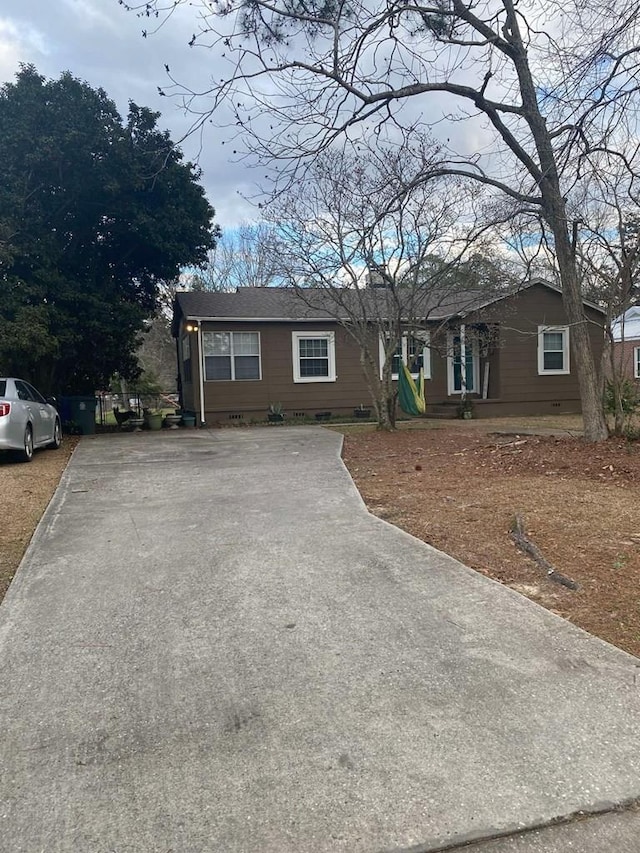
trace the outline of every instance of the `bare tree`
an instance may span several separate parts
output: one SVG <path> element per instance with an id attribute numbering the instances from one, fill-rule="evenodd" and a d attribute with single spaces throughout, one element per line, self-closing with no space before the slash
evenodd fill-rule
<path id="1" fill-rule="evenodd" d="M 587 439 L 600 441 L 608 435 L 599 392 L 600 384 L 587 329 L 567 195 L 590 168 L 589 154 L 597 150 L 611 151 L 635 168 L 621 142 L 621 128 L 636 121 L 640 41 L 640 0 L 482 0 L 377 0 L 337 2 L 322 0 L 201 0 L 198 24 L 191 43 L 216 48 L 230 69 L 226 77 L 210 87 L 211 104 L 191 98 L 196 125 L 222 106 L 232 109 L 232 123 L 248 152 L 264 163 L 278 161 L 279 171 L 293 181 L 305 159 L 330 145 L 340 135 L 406 134 L 410 138 L 418 125 L 441 126 L 446 119 L 450 157 L 438 170 L 476 181 L 537 211 L 548 227 L 570 323 Z M 155 0 L 135 4 L 120 2 L 148 17 L 163 17 L 188 0 Z"/>
<path id="2" fill-rule="evenodd" d="M 175 344 L 172 338 L 170 328 L 170 321 L 166 314 L 159 312 L 149 320 L 136 355 L 144 378 L 155 380 L 163 392 L 176 392 L 176 359 Z"/>
<path id="3" fill-rule="evenodd" d="M 252 223 L 244 222 L 234 229 L 223 230 L 214 248 L 209 254 L 207 264 L 193 276 L 193 285 L 198 288 L 209 290 L 234 291 L 240 287 L 267 287 L 281 283 L 278 255 L 279 238 L 277 230 L 263 221 Z"/>
<path id="4" fill-rule="evenodd" d="M 333 149 L 320 154 L 294 187 L 278 195 L 266 211 L 283 236 L 277 260 L 286 282 L 295 289 L 296 297 L 313 309 L 321 307 L 340 323 L 359 348 L 361 362 L 380 429 L 394 429 L 397 392 L 391 377 L 400 357 L 417 371 L 428 347 L 441 348 L 446 337 L 429 318 L 439 316 L 442 328 L 448 319 L 447 307 L 455 314 L 479 299 L 480 294 L 495 293 L 496 270 L 475 256 L 473 283 L 463 265 L 480 242 L 484 230 L 476 228 L 470 215 L 461 227 L 460 211 L 473 209 L 468 188 L 445 176 L 426 185 L 414 182 L 415 174 L 424 168 L 427 159 L 437 157 L 437 149 L 425 139 L 410 150 L 379 146 L 366 152 L 361 144 L 351 151 Z"/>
<path id="5" fill-rule="evenodd" d="M 599 156 L 599 167 L 585 186 L 579 206 L 583 218 L 576 225 L 576 248 L 586 294 L 606 311 L 605 329 L 606 345 L 603 352 L 602 377 L 606 381 L 605 398 L 614 415 L 614 433 L 621 436 L 627 419 L 629 402 L 626 392 L 626 368 L 624 352 L 624 322 L 616 322 L 638 298 L 638 276 L 640 272 L 640 211 L 637 181 L 623 162 Z M 616 348 L 616 333 L 621 334 L 623 347 Z"/>
<path id="6" fill-rule="evenodd" d="M 176 290 L 186 290 L 234 291 L 239 287 L 264 287 L 276 285 L 282 282 L 277 261 L 279 239 L 276 230 L 264 221 L 253 223 L 243 222 L 236 229 L 218 230 L 216 245 L 208 254 L 206 264 L 196 270 L 184 271 L 179 279 L 160 283 L 158 302 L 160 311 L 171 316 Z"/>

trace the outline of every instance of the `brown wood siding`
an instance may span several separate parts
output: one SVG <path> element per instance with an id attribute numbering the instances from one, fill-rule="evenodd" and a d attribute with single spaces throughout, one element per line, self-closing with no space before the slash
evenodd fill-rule
<path id="1" fill-rule="evenodd" d="M 343 329 L 336 324 L 322 323 L 220 323 L 203 323 L 203 331 L 256 331 L 260 333 L 262 379 L 237 381 L 204 381 L 206 420 L 215 420 L 231 414 L 265 417 L 270 403 L 281 403 L 285 412 L 290 415 L 297 411 L 312 414 L 317 411 L 349 411 L 361 404 L 370 405 L 370 396 L 360 364 L 358 347 Z M 335 334 L 336 381 L 300 383 L 294 382 L 293 365 L 292 332 L 316 332 L 329 331 Z"/>
<path id="2" fill-rule="evenodd" d="M 182 390 L 182 406 L 185 411 L 196 411 L 196 390 L 192 383 L 183 383 Z"/>
<path id="3" fill-rule="evenodd" d="M 184 365 L 182 357 L 182 337 L 187 333 L 181 327 L 178 347 L 179 359 L 178 368 L 181 381 L 182 395 L 182 406 L 185 411 L 197 412 L 199 417 L 198 393 L 199 381 L 198 338 L 197 333 L 193 332 L 189 334 L 190 343 L 191 365 L 191 377 L 190 381 L 185 380 Z"/>
<path id="4" fill-rule="evenodd" d="M 494 330 L 494 335 L 488 357 L 489 369 L 488 399 L 500 398 L 501 380 L 501 367 L 502 329 L 498 328 Z M 482 374 L 481 376 L 481 384 L 484 380 Z"/>
<path id="5" fill-rule="evenodd" d="M 504 402 L 514 402 L 529 403 L 537 401 L 549 401 L 566 402 L 580 400 L 575 359 L 572 351 L 570 361 L 570 373 L 566 375 L 538 375 L 538 325 L 568 325 L 560 294 L 541 285 L 535 285 L 484 310 L 475 318 L 468 318 L 469 323 L 481 318 L 484 323 L 500 323 L 499 369 L 500 385 L 497 396 Z M 590 332 L 596 365 L 599 366 L 603 346 L 602 315 L 587 307 L 587 317 L 591 321 Z"/>
<path id="6" fill-rule="evenodd" d="M 360 404 L 371 406 L 371 399 L 360 364 L 359 347 L 338 324 L 327 322 L 298 323 L 292 322 L 203 322 L 203 331 L 252 331 L 260 333 L 262 379 L 243 381 L 204 381 L 206 422 L 226 421 L 237 417 L 244 420 L 265 418 L 270 403 L 280 403 L 289 417 L 298 412 L 310 415 L 322 410 L 344 415 Z M 567 325 L 561 295 L 541 285 L 532 287 L 466 318 L 466 324 L 482 323 L 497 326 L 497 340 L 488 355 L 490 367 L 488 399 L 484 405 L 488 411 L 492 402 L 504 413 L 529 413 L 555 411 L 579 411 L 579 397 L 575 359 L 571 355 L 571 372 L 567 375 L 538 375 L 538 325 Z M 335 333 L 337 378 L 335 382 L 295 383 L 293 371 L 292 336 L 293 332 L 331 331 Z M 431 378 L 424 383 L 428 405 L 448 400 L 459 400 L 459 395 L 448 396 L 448 365 L 445 346 L 438 349 L 436 340 L 431 351 Z M 197 335 L 191 334 L 192 382 L 187 384 L 182 376 L 185 409 L 198 410 L 200 360 L 198 356 Z M 596 362 L 599 366 L 603 342 L 601 314 L 587 308 Z M 485 359 L 481 359 L 479 394 L 482 390 Z"/>
<path id="7" fill-rule="evenodd" d="M 447 361 L 446 356 L 435 348 L 431 348 L 431 379 L 425 381 L 425 396 L 427 405 L 447 399 Z"/>

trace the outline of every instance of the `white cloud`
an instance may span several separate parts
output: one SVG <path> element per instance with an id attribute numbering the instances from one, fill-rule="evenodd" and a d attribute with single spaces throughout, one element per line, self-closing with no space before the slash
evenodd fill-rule
<path id="1" fill-rule="evenodd" d="M 37 61 L 48 54 L 48 47 L 44 34 L 27 23 L 15 21 L 7 18 L 0 18 L 0 81 L 7 81 L 13 79 L 20 62 L 33 61 L 35 65 Z"/>
<path id="2" fill-rule="evenodd" d="M 117 27 L 115 20 L 116 16 L 112 14 L 108 14 L 102 10 L 107 8 L 102 0 L 63 0 L 63 5 L 66 6 L 73 15 L 76 21 L 77 26 L 84 29 L 95 29 L 93 28 L 116 31 Z"/>
<path id="3" fill-rule="evenodd" d="M 57 78 L 64 70 L 96 87 L 102 87 L 116 103 L 122 115 L 126 115 L 129 100 L 162 112 L 158 126 L 169 131 L 174 141 L 180 141 L 193 121 L 172 98 L 159 96 L 157 89 L 169 86 L 164 66 L 168 64 L 176 79 L 197 87 L 208 74 L 216 75 L 212 56 L 200 50 L 189 50 L 188 45 L 194 24 L 191 10 L 172 16 L 171 25 L 152 34 L 153 22 L 125 11 L 116 0 L 66 0 L 49 4 L 41 0 L 3 0 L 0 16 L 0 84 L 14 79 L 20 63 L 31 63 L 47 78 Z M 256 218 L 258 211 L 242 198 L 255 192 L 244 164 L 229 162 L 231 145 L 221 145 L 228 132 L 208 123 L 202 136 L 185 139 L 181 146 L 188 160 L 197 160 L 203 172 L 202 182 L 216 211 L 218 222 L 226 229 L 242 221 Z M 146 26 L 151 34 L 144 40 L 141 33 Z"/>

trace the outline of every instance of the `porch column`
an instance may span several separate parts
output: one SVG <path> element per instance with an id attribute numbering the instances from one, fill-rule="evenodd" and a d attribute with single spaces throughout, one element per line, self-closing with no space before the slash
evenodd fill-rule
<path id="1" fill-rule="evenodd" d="M 460 347 L 461 369 L 461 398 L 466 399 L 467 387 L 466 364 L 466 328 L 465 324 L 460 324 Z"/>

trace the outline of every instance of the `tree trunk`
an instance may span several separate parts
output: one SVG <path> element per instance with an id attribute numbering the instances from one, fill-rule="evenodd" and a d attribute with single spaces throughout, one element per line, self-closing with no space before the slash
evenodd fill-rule
<path id="1" fill-rule="evenodd" d="M 519 29 L 519 22 L 515 12 L 515 4 L 510 0 L 504 4 L 508 12 L 508 23 L 513 51 L 512 58 L 518 75 L 524 113 L 535 143 L 540 165 L 539 173 L 532 172 L 539 186 L 542 199 L 542 215 L 552 230 L 561 282 L 563 303 L 570 325 L 570 339 L 581 399 L 585 439 L 593 442 L 605 440 L 608 435 L 599 380 L 589 336 L 588 324 L 578 278 L 575 250 L 571 240 L 565 200 L 563 196 L 555 153 L 547 125 L 538 105 L 538 93 L 533 81 L 526 51 Z"/>
<path id="2" fill-rule="evenodd" d="M 622 375 L 622 370 L 619 368 L 615 358 L 613 337 L 609 325 L 606 344 L 609 363 L 610 383 L 611 397 L 613 404 L 614 423 L 613 434 L 617 437 L 621 437 L 624 431 L 625 421 L 622 403 L 622 389 L 621 385 Z"/>
<path id="3" fill-rule="evenodd" d="M 585 439 L 592 442 L 603 441 L 608 437 L 608 429 L 604 413 L 600 381 L 590 341 L 588 320 L 586 316 L 577 274 L 575 254 L 570 242 L 566 224 L 566 206 L 557 187 L 550 190 L 557 198 L 551 199 L 553 210 L 548 220 L 554 232 L 556 254 L 563 290 L 563 303 L 569 320 L 571 349 L 578 380 L 582 409 Z"/>
<path id="4" fill-rule="evenodd" d="M 361 364 L 371 396 L 376 417 L 378 430 L 391 431 L 395 430 L 395 394 L 391 388 L 390 374 L 388 368 L 383 368 L 383 378 L 379 379 L 377 362 L 366 347 L 361 346 L 360 355 Z"/>
<path id="5" fill-rule="evenodd" d="M 384 404 L 384 424 L 380 428 L 388 430 L 394 430 L 396 426 L 396 410 L 397 392 L 393 389 L 391 369 L 391 360 L 387 353 L 382 372 L 382 378 L 380 382 L 380 395 L 379 395 L 381 406 Z"/>
<path id="6" fill-rule="evenodd" d="M 377 423 L 377 429 L 384 431 L 393 431 L 395 428 L 395 424 L 390 415 L 390 407 L 389 402 L 386 398 L 381 400 L 376 398 L 374 401 L 374 408 L 376 413 Z"/>
<path id="7" fill-rule="evenodd" d="M 622 404 L 621 388 L 618 382 L 614 380 L 615 407 L 614 428 L 614 435 L 618 437 L 622 436 L 624 432 L 625 422 L 625 417 Z"/>
<path id="8" fill-rule="evenodd" d="M 130 409 L 129 397 L 129 393 L 128 389 L 127 384 L 124 378 L 120 377 L 120 389 L 123 402 L 122 403 L 122 411 L 126 411 Z"/>

